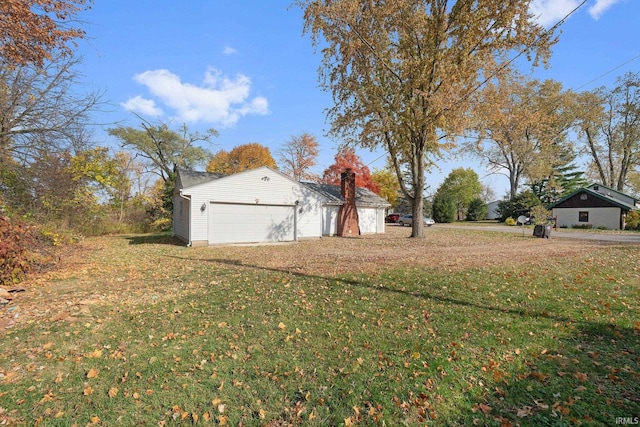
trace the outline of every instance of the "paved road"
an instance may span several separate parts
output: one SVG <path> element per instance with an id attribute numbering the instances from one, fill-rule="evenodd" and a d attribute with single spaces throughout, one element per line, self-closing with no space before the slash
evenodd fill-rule
<path id="1" fill-rule="evenodd" d="M 595 231 L 591 232 L 569 231 L 565 231 L 561 230 L 552 230 L 551 234 L 551 238 L 564 238 L 590 240 L 609 242 L 640 244 L 640 233 L 632 232 L 625 233 L 601 232 Z M 529 236 L 533 236 L 533 229 L 520 226 L 501 226 L 503 225 L 486 226 L 458 225 L 454 224 L 436 224 L 435 227 L 442 228 L 448 228 L 469 229 L 487 231 L 507 232 L 523 234 Z"/>

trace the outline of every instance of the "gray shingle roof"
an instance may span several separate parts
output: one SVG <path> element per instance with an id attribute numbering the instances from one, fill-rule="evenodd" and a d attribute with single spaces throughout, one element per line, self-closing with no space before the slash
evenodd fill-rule
<path id="1" fill-rule="evenodd" d="M 204 183 L 226 176 L 227 175 L 221 174 L 195 171 L 184 169 L 177 169 L 182 183 L 183 188 L 187 188 Z"/>
<path id="2" fill-rule="evenodd" d="M 301 182 L 302 184 L 326 197 L 331 204 L 343 204 L 344 200 L 341 194 L 341 190 L 340 186 L 334 185 L 316 183 L 306 182 Z M 391 205 L 387 201 L 366 188 L 356 187 L 356 206 L 387 207 Z"/>

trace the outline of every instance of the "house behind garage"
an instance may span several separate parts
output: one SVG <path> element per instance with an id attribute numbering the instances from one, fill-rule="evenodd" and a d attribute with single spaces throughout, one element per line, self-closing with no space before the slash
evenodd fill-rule
<path id="1" fill-rule="evenodd" d="M 633 197 L 600 184 L 593 184 L 588 187 L 577 190 L 548 207 L 552 210 L 552 215 L 556 218 L 557 226 L 570 228 L 574 227 L 601 228 L 616 230 L 624 229 L 626 215 L 631 211 L 639 209 L 638 200 Z"/>
<path id="2" fill-rule="evenodd" d="M 173 233 L 188 245 L 201 246 L 218 244 L 293 241 L 335 234 L 337 209 L 344 202 L 340 195 L 340 187 L 298 182 L 267 166 L 230 175 L 224 175 L 178 169 L 173 200 Z M 357 188 L 356 193 L 356 204 L 360 218 L 360 233 L 384 233 L 384 211 L 389 205 L 386 201 L 368 190 Z"/>

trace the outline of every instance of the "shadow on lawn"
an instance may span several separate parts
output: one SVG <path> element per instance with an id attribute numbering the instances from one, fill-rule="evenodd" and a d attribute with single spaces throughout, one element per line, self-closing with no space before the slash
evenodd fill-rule
<path id="1" fill-rule="evenodd" d="M 185 246 L 184 242 L 168 233 L 159 233 L 157 234 L 150 234 L 130 236 L 125 238 L 131 245 L 154 244 L 159 244 L 177 246 Z"/>
<path id="2" fill-rule="evenodd" d="M 484 394 L 478 394 L 478 388 L 469 389 L 466 402 L 477 402 L 473 407 L 460 408 L 459 426 L 474 418 L 476 425 L 520 426 L 611 425 L 630 423 L 637 424 L 640 419 L 640 331 L 638 327 L 626 328 L 615 324 L 583 321 L 543 311 L 514 309 L 430 294 L 424 291 L 417 292 L 407 291 L 350 279 L 318 276 L 284 269 L 272 268 L 249 264 L 237 260 L 215 259 L 192 259 L 185 256 L 185 260 L 224 264 L 232 266 L 287 274 L 356 287 L 369 288 L 378 292 L 390 292 L 452 305 L 472 308 L 526 318 L 534 318 L 574 325 L 574 333 L 558 339 L 557 346 L 535 355 L 528 355 L 521 371 L 505 368 L 504 375 L 499 375 L 497 380 L 488 373 Z"/>
<path id="3" fill-rule="evenodd" d="M 328 277 L 304 273 L 297 271 L 267 267 L 244 263 L 238 260 L 218 259 L 197 259 L 186 257 L 171 257 L 185 260 L 223 264 L 233 266 L 265 271 L 289 274 L 298 277 L 318 280 L 322 280 L 335 283 L 343 283 L 353 287 L 368 288 L 377 291 L 400 294 L 407 296 L 449 304 L 475 308 L 483 310 L 494 311 L 506 314 L 536 318 L 543 318 L 561 322 L 572 322 L 575 320 L 564 316 L 555 315 L 545 311 L 537 311 L 493 306 L 481 304 L 472 301 L 468 301 L 431 294 L 425 291 L 416 292 L 405 290 L 392 288 L 382 285 L 373 285 L 361 281 L 337 277 Z"/>

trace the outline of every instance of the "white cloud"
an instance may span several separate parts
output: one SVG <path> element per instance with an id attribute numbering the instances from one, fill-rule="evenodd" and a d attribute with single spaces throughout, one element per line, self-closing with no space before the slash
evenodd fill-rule
<path id="1" fill-rule="evenodd" d="M 565 17 L 582 2 L 579 0 L 532 0 L 530 7 L 530 12 L 539 24 L 545 27 L 549 27 L 556 24 Z"/>
<path id="2" fill-rule="evenodd" d="M 155 101 L 146 99 L 140 96 L 135 96 L 137 97 L 132 98 L 121 104 L 126 110 L 140 113 L 144 115 L 151 116 L 155 117 L 163 115 L 163 110 L 155 106 Z"/>
<path id="3" fill-rule="evenodd" d="M 596 0 L 595 4 L 588 9 L 590 14 L 593 18 L 597 20 L 604 12 L 615 4 L 621 0 Z"/>
<path id="4" fill-rule="evenodd" d="M 236 53 L 238 51 L 234 48 L 229 46 L 225 46 L 222 53 L 225 55 L 231 55 Z"/>
<path id="5" fill-rule="evenodd" d="M 532 0 L 530 6 L 530 10 L 537 22 L 545 27 L 549 27 L 557 23 L 582 4 L 582 0 Z M 588 11 L 592 18 L 597 20 L 604 12 L 622 0 L 595 0 L 595 4 L 589 7 Z"/>
<path id="6" fill-rule="evenodd" d="M 251 114 L 265 115 L 269 113 L 267 99 L 262 97 L 249 98 L 251 81 L 248 77 L 240 74 L 233 78 L 226 77 L 220 71 L 210 67 L 205 73 L 202 83 L 198 85 L 182 82 L 179 76 L 165 69 L 153 70 L 146 71 L 135 75 L 134 80 L 147 87 L 151 95 L 167 107 L 173 110 L 177 118 L 187 123 L 210 123 L 225 127 L 234 125 L 241 117 Z M 150 107 L 140 101 L 147 101 L 140 97 L 129 99 L 125 104 L 135 106 Z"/>

